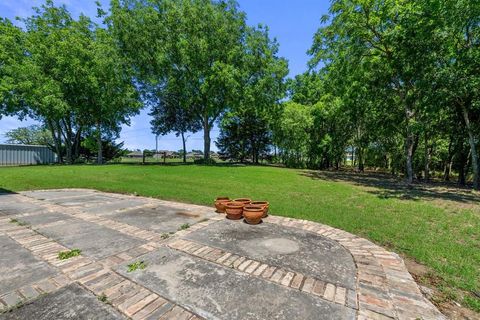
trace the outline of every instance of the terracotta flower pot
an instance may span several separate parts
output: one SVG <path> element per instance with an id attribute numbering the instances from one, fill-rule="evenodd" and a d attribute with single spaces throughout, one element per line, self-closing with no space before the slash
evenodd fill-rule
<path id="1" fill-rule="evenodd" d="M 214 203 L 215 204 L 216 212 L 219 213 L 225 213 L 225 203 L 230 201 L 231 200 L 227 197 L 217 197 Z"/>
<path id="2" fill-rule="evenodd" d="M 236 198 L 238 199 L 234 199 L 233 201 L 238 202 L 240 202 L 244 204 L 245 205 L 250 204 L 251 200 L 252 199 L 246 198 Z"/>
<path id="3" fill-rule="evenodd" d="M 264 209 L 264 214 L 262 218 L 264 218 L 268 216 L 269 206 L 269 202 L 265 201 L 253 201 L 249 204 L 257 206 L 262 206 Z"/>
<path id="4" fill-rule="evenodd" d="M 237 220 L 242 218 L 243 214 L 243 210 L 244 204 L 240 202 L 231 201 L 226 203 L 225 202 L 225 206 L 226 216 L 228 219 Z"/>
<path id="5" fill-rule="evenodd" d="M 264 214 L 264 207 L 260 206 L 246 205 L 243 209 L 243 215 L 245 219 L 245 221 L 249 224 L 258 224 L 261 222 L 263 214 Z"/>

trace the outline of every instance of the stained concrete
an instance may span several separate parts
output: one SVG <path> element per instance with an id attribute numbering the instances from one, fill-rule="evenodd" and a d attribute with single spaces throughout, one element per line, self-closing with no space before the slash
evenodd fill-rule
<path id="1" fill-rule="evenodd" d="M 0 320 L 104 320 L 127 319 L 110 306 L 100 301 L 92 294 L 76 284 L 72 284 L 55 292 L 39 298 L 27 304 L 6 313 L 0 315 Z"/>
<path id="2" fill-rule="evenodd" d="M 184 306 L 207 319 L 276 319 L 280 320 L 303 319 L 355 319 L 355 313 L 352 309 L 332 303 L 314 296 L 257 278 L 251 277 L 226 267 L 219 266 L 168 248 L 163 248 L 142 257 L 148 266 L 144 269 L 128 273 L 126 265 L 122 265 L 117 268 L 119 272 L 163 296 Z"/>
<path id="3" fill-rule="evenodd" d="M 58 199 L 54 199 L 50 201 L 50 202 L 67 207 L 95 206 L 110 202 L 118 201 L 118 198 L 107 196 L 109 195 L 93 194 L 83 196 L 67 197 Z"/>
<path id="4" fill-rule="evenodd" d="M 133 208 L 134 207 L 145 205 L 149 203 L 147 199 L 128 199 L 122 200 L 118 199 L 114 202 L 90 207 L 81 209 L 83 211 L 88 213 L 95 214 L 101 216 L 105 216 L 115 214 L 119 211 L 125 211 Z"/>
<path id="5" fill-rule="evenodd" d="M 14 290 L 23 286 L 35 283 L 43 279 L 56 275 L 57 271 L 46 263 L 38 259 L 29 251 L 21 247 L 18 243 L 6 236 L 0 235 L 0 295 Z"/>
<path id="6" fill-rule="evenodd" d="M 40 200 L 52 200 L 71 197 L 78 197 L 78 196 L 82 197 L 86 195 L 92 195 L 97 192 L 93 190 L 78 190 L 65 189 L 61 190 L 47 190 L 29 191 L 25 191 L 21 194 Z"/>
<path id="7" fill-rule="evenodd" d="M 34 227 L 35 225 L 44 224 L 60 221 L 70 220 L 73 218 L 69 216 L 68 215 L 57 212 L 41 212 L 39 213 L 38 213 L 18 218 L 19 221 L 25 222 L 30 225 Z"/>
<path id="8" fill-rule="evenodd" d="M 65 224 L 37 228 L 38 231 L 52 239 L 69 248 L 77 248 L 82 250 L 82 254 L 96 259 L 100 259 L 140 245 L 146 243 L 145 241 L 132 237 L 111 229 L 92 223 L 77 219 L 71 219 Z"/>
<path id="9" fill-rule="evenodd" d="M 209 217 L 201 212 L 189 211 L 162 205 L 159 205 L 153 208 L 144 208 L 124 211 L 108 217 L 113 220 L 129 224 L 141 228 L 158 232 L 160 233 L 173 232 L 177 231 L 181 225 L 186 224 L 192 225 Z"/>
<path id="10" fill-rule="evenodd" d="M 91 190 L 72 190 L 66 189 L 64 190 L 29 191 L 22 192 L 23 195 L 34 198 L 38 200 L 44 200 L 45 202 L 60 205 L 64 205 L 68 207 L 73 206 L 81 206 L 83 212 L 101 215 L 108 215 L 123 210 L 139 206 L 149 204 L 149 198 L 134 198 L 130 197 L 126 199 L 111 196 L 107 194 Z"/>
<path id="11" fill-rule="evenodd" d="M 355 280 L 356 268 L 352 257 L 349 252 L 337 243 L 321 236 L 293 228 L 285 227 L 264 222 L 258 225 L 249 225 L 239 220 L 235 221 L 226 219 L 190 234 L 186 238 L 211 246 L 221 248 L 227 251 L 241 255 L 272 265 L 299 272 L 351 289 L 355 289 Z"/>
<path id="12" fill-rule="evenodd" d="M 18 201 L 18 198 L 10 197 L 6 195 L 2 195 L 0 198 L 0 216 L 6 216 L 34 212 L 39 210 L 38 206 L 27 202 L 22 202 Z"/>

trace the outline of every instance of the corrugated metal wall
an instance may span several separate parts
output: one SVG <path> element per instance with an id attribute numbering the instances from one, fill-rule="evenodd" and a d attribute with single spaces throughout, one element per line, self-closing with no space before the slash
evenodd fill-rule
<path id="1" fill-rule="evenodd" d="M 0 145 L 0 166 L 22 165 L 41 164 L 45 164 L 54 163 L 56 160 L 56 156 L 54 152 L 49 149 L 45 146 L 29 145 L 1 144 Z"/>

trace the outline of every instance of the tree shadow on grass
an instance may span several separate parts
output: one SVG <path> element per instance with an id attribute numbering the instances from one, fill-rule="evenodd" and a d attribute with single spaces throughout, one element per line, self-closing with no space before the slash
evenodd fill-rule
<path id="1" fill-rule="evenodd" d="M 375 172 L 358 173 L 350 171 L 317 171 L 309 170 L 302 172 L 302 175 L 314 179 L 341 182 L 345 182 L 366 188 L 367 192 L 375 195 L 380 198 L 385 199 L 395 198 L 402 200 L 437 200 L 450 201 L 467 205 L 477 206 L 480 202 L 480 194 L 470 189 L 458 187 L 453 183 L 436 182 L 407 184 L 403 181 L 388 174 Z"/>

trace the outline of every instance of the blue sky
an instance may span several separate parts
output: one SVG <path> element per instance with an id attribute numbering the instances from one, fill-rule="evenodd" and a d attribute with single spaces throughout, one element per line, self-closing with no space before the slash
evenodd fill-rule
<path id="1" fill-rule="evenodd" d="M 254 25 L 261 23 L 269 26 L 271 36 L 276 37 L 280 45 L 279 55 L 289 60 L 290 78 L 306 70 L 309 58 L 306 52 L 312 44 L 313 35 L 320 25 L 320 17 L 328 12 L 329 0 L 238 0 L 241 9 L 246 12 L 249 24 Z M 131 119 L 131 127 L 124 127 L 120 136 L 120 141 L 125 141 L 125 146 L 131 149 L 155 149 L 155 137 L 150 131 L 148 110 L 144 109 L 138 116 Z M 0 16 L 13 20 L 16 16 L 25 17 L 32 14 L 31 8 L 42 4 L 44 0 L 0 0 Z M 76 16 L 82 13 L 92 17 L 96 15 L 95 0 L 55 0 L 55 4 L 65 4 L 72 14 Z M 11 117 L 3 117 L 0 121 L 0 142 L 4 141 L 3 134 L 7 131 L 20 126 L 25 126 L 35 123 L 31 120 L 21 122 Z M 159 137 L 159 149 L 177 150 L 181 148 L 181 139 L 172 134 Z M 187 149 L 203 149 L 202 133 L 191 134 L 187 142 Z M 216 138 L 218 134 L 218 128 L 214 128 L 212 132 L 212 139 Z M 109 8 L 109 0 L 100 0 L 105 8 Z M 211 147 L 216 150 L 215 144 Z"/>

